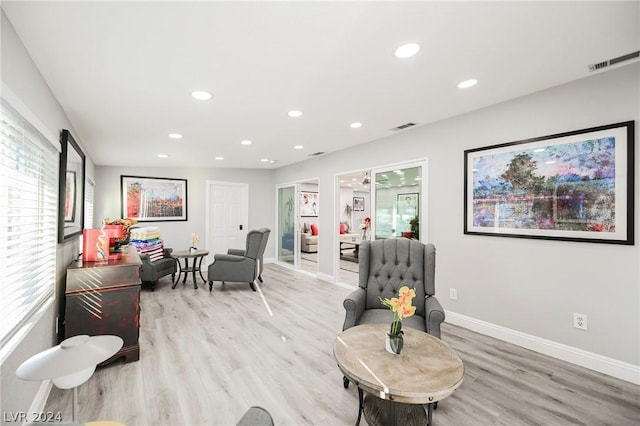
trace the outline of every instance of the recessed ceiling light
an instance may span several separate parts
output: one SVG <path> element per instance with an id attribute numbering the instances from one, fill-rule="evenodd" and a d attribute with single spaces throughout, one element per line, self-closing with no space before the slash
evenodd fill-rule
<path id="1" fill-rule="evenodd" d="M 302 112 L 297 110 L 292 110 L 288 112 L 288 115 L 291 117 L 300 117 L 302 114 Z"/>
<path id="2" fill-rule="evenodd" d="M 539 149 L 535 149 L 534 152 L 538 153 L 539 152 L 543 152 L 547 149 L 545 148 L 537 148 Z"/>
<path id="3" fill-rule="evenodd" d="M 224 157 L 218 156 L 219 157 L 215 157 L 215 160 L 224 160 Z"/>
<path id="4" fill-rule="evenodd" d="M 304 146 L 302 145 L 297 145 L 293 147 L 295 148 L 293 149 L 299 150 L 304 148 Z"/>
<path id="5" fill-rule="evenodd" d="M 413 56 L 418 53 L 420 49 L 420 45 L 412 42 L 413 43 L 407 43 L 400 46 L 395 50 L 394 55 L 398 58 L 408 58 Z"/>
<path id="6" fill-rule="evenodd" d="M 350 126 L 352 128 L 358 128 L 362 127 L 362 123 L 358 122 L 353 122 L 355 123 L 351 123 Z"/>
<path id="7" fill-rule="evenodd" d="M 458 84 L 458 88 L 468 88 L 473 86 L 477 84 L 478 80 L 474 79 L 471 79 L 463 81 L 462 82 Z"/>
<path id="8" fill-rule="evenodd" d="M 166 154 L 158 154 L 157 157 L 160 158 L 166 158 L 169 156 Z"/>
<path id="9" fill-rule="evenodd" d="M 191 94 L 195 99 L 202 100 L 208 100 L 212 98 L 212 97 L 211 93 L 204 91 L 195 91 Z"/>
<path id="10" fill-rule="evenodd" d="M 183 136 L 181 134 L 177 133 L 172 133 L 168 134 L 168 137 L 174 139 L 181 139 Z"/>
<path id="11" fill-rule="evenodd" d="M 242 140 L 241 143 L 243 145 L 251 145 L 252 143 L 252 141 L 248 140 Z"/>
<path id="12" fill-rule="evenodd" d="M 270 165 L 271 164 L 274 164 L 278 161 L 276 160 L 269 160 Z"/>
<path id="13" fill-rule="evenodd" d="M 266 158 L 263 158 L 259 161 L 263 162 L 267 162 L 270 160 Z"/>

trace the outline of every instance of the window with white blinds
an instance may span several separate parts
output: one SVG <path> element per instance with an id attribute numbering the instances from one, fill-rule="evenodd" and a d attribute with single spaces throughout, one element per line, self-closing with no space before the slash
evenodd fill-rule
<path id="1" fill-rule="evenodd" d="M 59 155 L 53 145 L 2 100 L 1 107 L 0 194 L 0 249 L 2 262 L 0 287 L 2 295 L 0 299 L 0 339 L 3 348 L 10 339 L 54 293 L 57 238 L 57 215 Z"/>
<path id="2" fill-rule="evenodd" d="M 91 179 L 87 178 L 85 182 L 85 199 L 84 210 L 85 214 L 84 219 L 84 223 L 85 227 L 90 228 L 94 226 L 93 222 L 94 218 L 93 207 L 94 209 L 94 183 Z M 82 244 L 79 246 L 82 247 Z"/>

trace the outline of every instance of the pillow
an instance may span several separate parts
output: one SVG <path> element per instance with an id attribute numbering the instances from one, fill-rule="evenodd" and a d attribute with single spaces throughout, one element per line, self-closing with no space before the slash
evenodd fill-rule
<path id="1" fill-rule="evenodd" d="M 348 223 L 346 222 L 344 222 L 344 231 L 345 233 L 349 233 L 350 231 L 350 227 Z"/>
<path id="2" fill-rule="evenodd" d="M 308 223 L 304 222 L 302 225 L 302 233 L 307 233 L 309 232 L 309 228 Z"/>
<path id="3" fill-rule="evenodd" d="M 339 229 L 339 233 L 342 234 L 346 233 L 345 232 L 345 225 L 344 223 L 340 223 Z"/>
<path id="4" fill-rule="evenodd" d="M 311 224 L 310 226 L 312 235 L 315 236 L 319 235 L 318 234 L 318 228 L 315 224 Z"/>

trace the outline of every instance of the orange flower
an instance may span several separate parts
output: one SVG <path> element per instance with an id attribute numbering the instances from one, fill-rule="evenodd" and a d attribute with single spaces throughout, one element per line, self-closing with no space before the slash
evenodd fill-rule
<path id="1" fill-rule="evenodd" d="M 415 289 L 411 289 L 407 286 L 404 286 L 399 289 L 398 297 L 389 299 L 390 298 L 380 299 L 381 303 L 393 312 L 393 321 L 391 325 L 391 330 L 390 335 L 394 336 L 401 333 L 401 322 L 403 318 L 409 317 L 415 314 L 416 307 L 412 305 L 412 299 L 416 296 Z"/>

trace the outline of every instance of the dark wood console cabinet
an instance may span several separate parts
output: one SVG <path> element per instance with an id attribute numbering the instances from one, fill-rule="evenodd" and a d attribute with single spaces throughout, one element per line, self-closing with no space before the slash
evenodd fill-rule
<path id="1" fill-rule="evenodd" d="M 140 293 L 141 284 L 140 277 L 141 260 L 135 249 L 131 248 L 118 260 L 89 262 L 77 261 L 67 268 L 65 299 L 64 338 L 82 334 L 93 335 L 113 334 L 125 340 L 121 350 L 101 365 L 107 364 L 121 358 L 127 362 L 139 360 L 139 333 Z"/>

